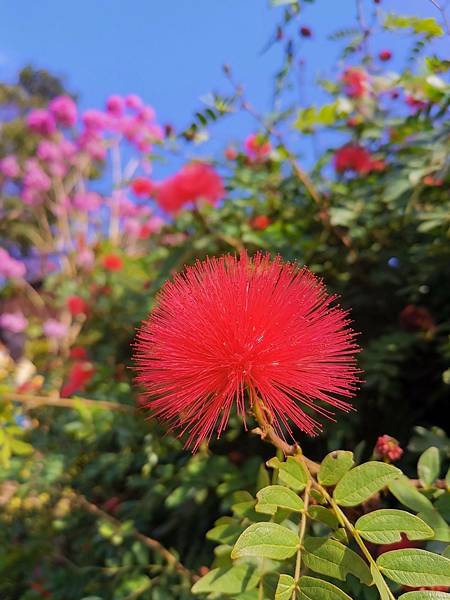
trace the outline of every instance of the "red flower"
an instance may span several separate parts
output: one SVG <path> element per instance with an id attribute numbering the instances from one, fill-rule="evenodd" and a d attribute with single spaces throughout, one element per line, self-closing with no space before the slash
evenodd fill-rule
<path id="1" fill-rule="evenodd" d="M 86 385 L 92 378 L 95 372 L 93 365 L 87 361 L 77 361 L 72 366 L 69 372 L 68 379 L 61 390 L 61 397 L 68 397 L 79 391 L 82 391 Z"/>
<path id="2" fill-rule="evenodd" d="M 424 307 L 417 306 L 409 303 L 401 312 L 399 317 L 401 326 L 405 329 L 411 331 L 434 331 L 436 327 L 435 323 L 429 311 Z"/>
<path id="3" fill-rule="evenodd" d="M 215 428 L 219 436 L 225 428 L 233 405 L 245 422 L 246 405 L 262 407 L 278 432 L 292 434 L 292 423 L 308 434 L 314 435 L 321 430 L 320 424 L 308 412 L 312 410 L 331 419 L 333 414 L 325 405 L 348 411 L 352 406 L 344 399 L 353 396 L 358 383 L 355 364 L 355 354 L 358 349 L 345 310 L 330 306 L 335 297 L 329 297 L 321 282 L 308 270 L 267 255 L 258 254 L 251 259 L 244 252 L 239 259 L 230 255 L 199 262 L 177 275 L 163 286 L 157 306 L 138 332 L 135 355 L 139 381 L 145 387 L 148 407 L 182 433 L 189 432 L 187 445 L 197 448 L 202 441 L 211 437 Z"/>
<path id="4" fill-rule="evenodd" d="M 66 301 L 68 309 L 73 316 L 77 316 L 82 314 L 86 314 L 88 310 L 88 306 L 84 299 L 78 296 L 69 296 Z"/>
<path id="5" fill-rule="evenodd" d="M 148 197 L 152 195 L 154 191 L 154 186 L 153 182 L 149 179 L 145 177 L 137 177 L 131 182 L 130 186 L 134 194 L 139 197 Z"/>
<path id="6" fill-rule="evenodd" d="M 121 257 L 113 254 L 103 256 L 102 263 L 104 268 L 112 272 L 120 271 L 123 267 L 123 261 Z"/>
<path id="7" fill-rule="evenodd" d="M 88 355 L 86 349 L 80 346 L 76 346 L 72 348 L 71 349 L 69 354 L 71 358 L 75 360 L 86 360 Z"/>
<path id="8" fill-rule="evenodd" d="M 226 158 L 231 161 L 235 160 L 237 158 L 238 154 L 236 150 L 233 146 L 228 146 L 225 150 L 225 152 L 224 153 Z"/>
<path id="9" fill-rule="evenodd" d="M 302 37 L 308 38 L 311 37 L 312 33 L 310 28 L 306 26 L 301 26 L 299 32 Z"/>
<path id="10" fill-rule="evenodd" d="M 210 204 L 215 205 L 223 196 L 225 192 L 221 178 L 211 166 L 205 163 L 199 162 L 195 162 L 184 166 L 176 175 L 167 179 L 156 186 L 155 195 L 157 201 L 161 208 L 170 213 L 176 213 L 185 205 L 202 199 Z"/>
<path id="11" fill-rule="evenodd" d="M 336 171 L 343 172 L 350 170 L 363 174 L 373 171 L 379 171 L 385 169 L 385 161 L 373 159 L 369 151 L 361 146 L 354 144 L 349 144 L 337 150 L 334 156 L 334 162 Z"/>
<path id="12" fill-rule="evenodd" d="M 363 70 L 358 68 L 352 67 L 345 70 L 342 76 L 342 80 L 344 84 L 346 93 L 349 97 L 356 98 L 360 98 L 366 95 L 368 91 L 368 78 L 367 73 Z"/>
<path id="13" fill-rule="evenodd" d="M 393 462 L 399 460 L 402 456 L 404 451 L 399 445 L 397 440 L 388 435 L 384 435 L 379 437 L 378 438 L 375 447 L 375 453 L 381 458 L 386 458 Z"/>
<path id="14" fill-rule="evenodd" d="M 272 147 L 269 141 L 263 136 L 259 134 L 250 134 L 244 142 L 244 147 L 247 154 L 250 159 L 257 162 L 265 160 L 272 151 Z"/>
<path id="15" fill-rule="evenodd" d="M 250 224 L 253 229 L 258 230 L 263 230 L 267 228 L 270 224 L 271 222 L 268 216 L 266 215 L 257 215 L 251 220 Z"/>
<path id="16" fill-rule="evenodd" d="M 423 178 L 423 183 L 428 186 L 433 187 L 441 187 L 444 183 L 443 179 L 434 177 L 433 175 L 428 175 Z"/>
<path id="17" fill-rule="evenodd" d="M 425 109 L 428 105 L 425 101 L 419 98 L 417 98 L 411 95 L 407 95 L 405 99 L 406 104 L 415 111 L 417 112 L 417 111 Z"/>
<path id="18" fill-rule="evenodd" d="M 392 52 L 389 50 L 384 50 L 379 52 L 379 59 L 382 61 L 387 61 L 391 59 L 392 57 Z"/>

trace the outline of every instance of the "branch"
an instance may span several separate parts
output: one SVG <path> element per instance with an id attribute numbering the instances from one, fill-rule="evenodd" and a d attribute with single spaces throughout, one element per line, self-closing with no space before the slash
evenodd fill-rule
<path id="1" fill-rule="evenodd" d="M 137 411 L 134 407 L 124 404 L 101 400 L 96 400 L 79 397 L 73 399 L 69 398 L 53 397 L 14 393 L 7 392 L 2 395 L 4 399 L 28 405 L 30 409 L 46 406 L 76 408 L 80 405 L 90 406 L 101 409 L 127 413 L 134 413 Z"/>
<path id="2" fill-rule="evenodd" d="M 153 551 L 159 554 L 168 564 L 172 566 L 182 575 L 192 581 L 194 581 L 195 577 L 174 555 L 157 540 L 149 537 L 141 533 L 134 528 L 132 532 L 135 538 L 142 542 L 142 543 Z M 94 516 L 104 519 L 108 521 L 117 527 L 121 527 L 122 523 L 117 519 L 97 506 L 97 505 L 91 502 L 83 495 L 75 492 L 75 504 L 79 506 Z"/>

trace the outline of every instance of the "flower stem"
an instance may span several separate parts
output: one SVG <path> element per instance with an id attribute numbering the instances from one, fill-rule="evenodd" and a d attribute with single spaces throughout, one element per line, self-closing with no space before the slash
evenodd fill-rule
<path id="1" fill-rule="evenodd" d="M 299 582 L 301 570 L 302 551 L 304 536 L 305 536 L 307 521 L 308 506 L 309 506 L 310 491 L 313 483 L 311 478 L 309 478 L 306 487 L 304 494 L 304 509 L 303 509 L 299 527 L 299 540 L 300 538 L 299 547 L 297 553 L 295 570 L 294 577 L 296 585 L 293 591 L 292 596 L 292 600 L 296 600 L 297 594 L 297 586 Z"/>

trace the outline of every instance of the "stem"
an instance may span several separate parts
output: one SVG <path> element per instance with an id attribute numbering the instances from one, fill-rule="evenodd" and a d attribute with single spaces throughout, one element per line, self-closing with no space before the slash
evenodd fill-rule
<path id="1" fill-rule="evenodd" d="M 135 413 L 135 408 L 129 405 L 100 400 L 96 400 L 84 398 L 78 398 L 73 399 L 56 397 L 38 396 L 26 394 L 13 393 L 7 392 L 1 396 L 6 400 L 13 401 L 28 405 L 31 409 L 43 406 L 51 406 L 60 407 L 77 408 L 80 404 L 97 408 L 114 411 L 128 413 Z"/>
<path id="2" fill-rule="evenodd" d="M 268 421 L 262 401 L 258 397 L 253 397 L 252 409 L 260 427 L 253 432 L 260 434 L 262 439 L 269 441 L 277 448 L 280 448 L 288 456 L 293 456 L 304 465 L 309 476 L 309 480 L 305 492 L 305 507 L 300 525 L 300 547 L 298 551 L 295 572 L 295 579 L 297 584 L 300 576 L 301 558 L 301 545 L 304 537 L 307 517 L 306 515 L 309 502 L 309 491 L 312 486 L 322 494 L 335 513 L 340 523 L 352 536 L 372 569 L 378 572 L 380 576 L 380 581 L 384 582 L 384 591 L 391 600 L 396 600 L 388 586 L 385 582 L 376 562 L 371 555 L 364 542 L 358 532 L 342 510 L 328 492 L 315 478 L 320 466 L 304 456 L 298 444 L 289 445 L 279 436 Z M 292 600 L 296 600 L 296 591 L 294 590 Z"/>
<path id="3" fill-rule="evenodd" d="M 304 537 L 305 536 L 307 521 L 307 516 L 308 508 L 309 504 L 310 492 L 312 486 L 312 482 L 311 477 L 307 483 L 306 488 L 304 494 L 304 510 L 303 508 L 299 529 L 299 537 L 300 541 L 299 548 L 297 552 L 295 571 L 294 577 L 296 585 L 293 591 L 292 596 L 292 600 L 296 600 L 297 594 L 297 586 L 299 582 L 301 570 L 302 549 Z"/>
<path id="4" fill-rule="evenodd" d="M 185 566 L 180 563 L 176 557 L 157 540 L 147 536 L 134 529 L 133 534 L 136 538 L 149 548 L 161 555 L 168 564 L 172 566 L 182 575 L 188 578 L 192 581 L 194 580 L 194 576 Z M 122 523 L 108 513 L 101 509 L 95 504 L 89 501 L 86 497 L 81 494 L 76 493 L 74 502 L 91 514 L 99 518 L 105 519 L 117 527 L 121 527 Z"/>

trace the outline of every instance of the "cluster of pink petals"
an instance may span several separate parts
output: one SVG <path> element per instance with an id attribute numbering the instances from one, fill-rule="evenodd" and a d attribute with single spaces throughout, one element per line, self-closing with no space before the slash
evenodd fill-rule
<path id="1" fill-rule="evenodd" d="M 27 125 L 31 131 L 39 135 L 45 136 L 49 136 L 53 134 L 56 130 L 56 122 L 53 116 L 49 110 L 41 109 L 33 109 L 28 115 L 26 121 Z"/>
<path id="2" fill-rule="evenodd" d="M 13 333 L 19 333 L 23 332 L 26 328 L 28 324 L 27 320 L 24 316 L 22 312 L 17 311 L 13 313 L 4 313 L 0 315 L 0 327 Z"/>
<path id="3" fill-rule="evenodd" d="M 68 96 L 58 96 L 51 101 L 49 105 L 49 110 L 58 124 L 63 127 L 70 127 L 74 126 L 77 120 L 77 108 L 76 104 L 72 98 Z"/>
<path id="4" fill-rule="evenodd" d="M 394 461 L 398 460 L 402 457 L 403 453 L 403 449 L 399 445 L 398 441 L 387 434 L 382 436 L 378 437 L 375 447 L 375 453 L 381 458 L 387 459 L 390 461 Z"/>
<path id="5" fill-rule="evenodd" d="M 68 326 L 65 324 L 55 319 L 51 318 L 46 320 L 43 324 L 43 331 L 46 337 L 57 340 L 64 338 L 68 332 Z"/>
<path id="6" fill-rule="evenodd" d="M 184 166 L 173 176 L 165 180 L 154 185 L 154 195 L 160 207 L 165 211 L 172 214 L 176 213 L 182 208 L 188 204 L 202 200 L 210 204 L 215 205 L 225 194 L 223 183 L 221 178 L 211 165 L 203 162 L 194 162 Z"/>
<path id="7" fill-rule="evenodd" d="M 351 98 L 361 98 L 367 95 L 369 91 L 369 79 L 367 73 L 363 69 L 355 67 L 350 67 L 343 72 L 342 79 L 344 85 L 345 93 Z"/>
<path id="8" fill-rule="evenodd" d="M 20 173 L 20 168 L 17 159 L 14 155 L 9 155 L 0 160 L 0 173 L 6 177 L 11 178 L 17 178 Z"/>
<path id="9" fill-rule="evenodd" d="M 251 160 L 257 162 L 264 161 L 270 154 L 272 150 L 272 147 L 269 141 L 263 136 L 259 134 L 253 133 L 246 138 L 244 142 L 244 148 L 247 155 Z"/>
<path id="10" fill-rule="evenodd" d="M 24 263 L 18 260 L 13 258 L 5 249 L 0 247 L 0 276 L 7 278 L 23 278 L 26 273 L 26 268 Z"/>
<path id="11" fill-rule="evenodd" d="M 24 168 L 23 187 L 21 196 L 24 203 L 30 205 L 35 205 L 41 203 L 44 199 L 43 193 L 47 192 L 51 187 L 52 183 L 50 178 L 42 168 L 36 159 L 28 159 L 25 163 Z"/>
<path id="12" fill-rule="evenodd" d="M 88 191 L 83 192 L 79 192 L 74 195 L 72 199 L 72 206 L 77 210 L 84 212 L 93 212 L 99 209 L 103 202 L 103 197 L 96 192 Z"/>

